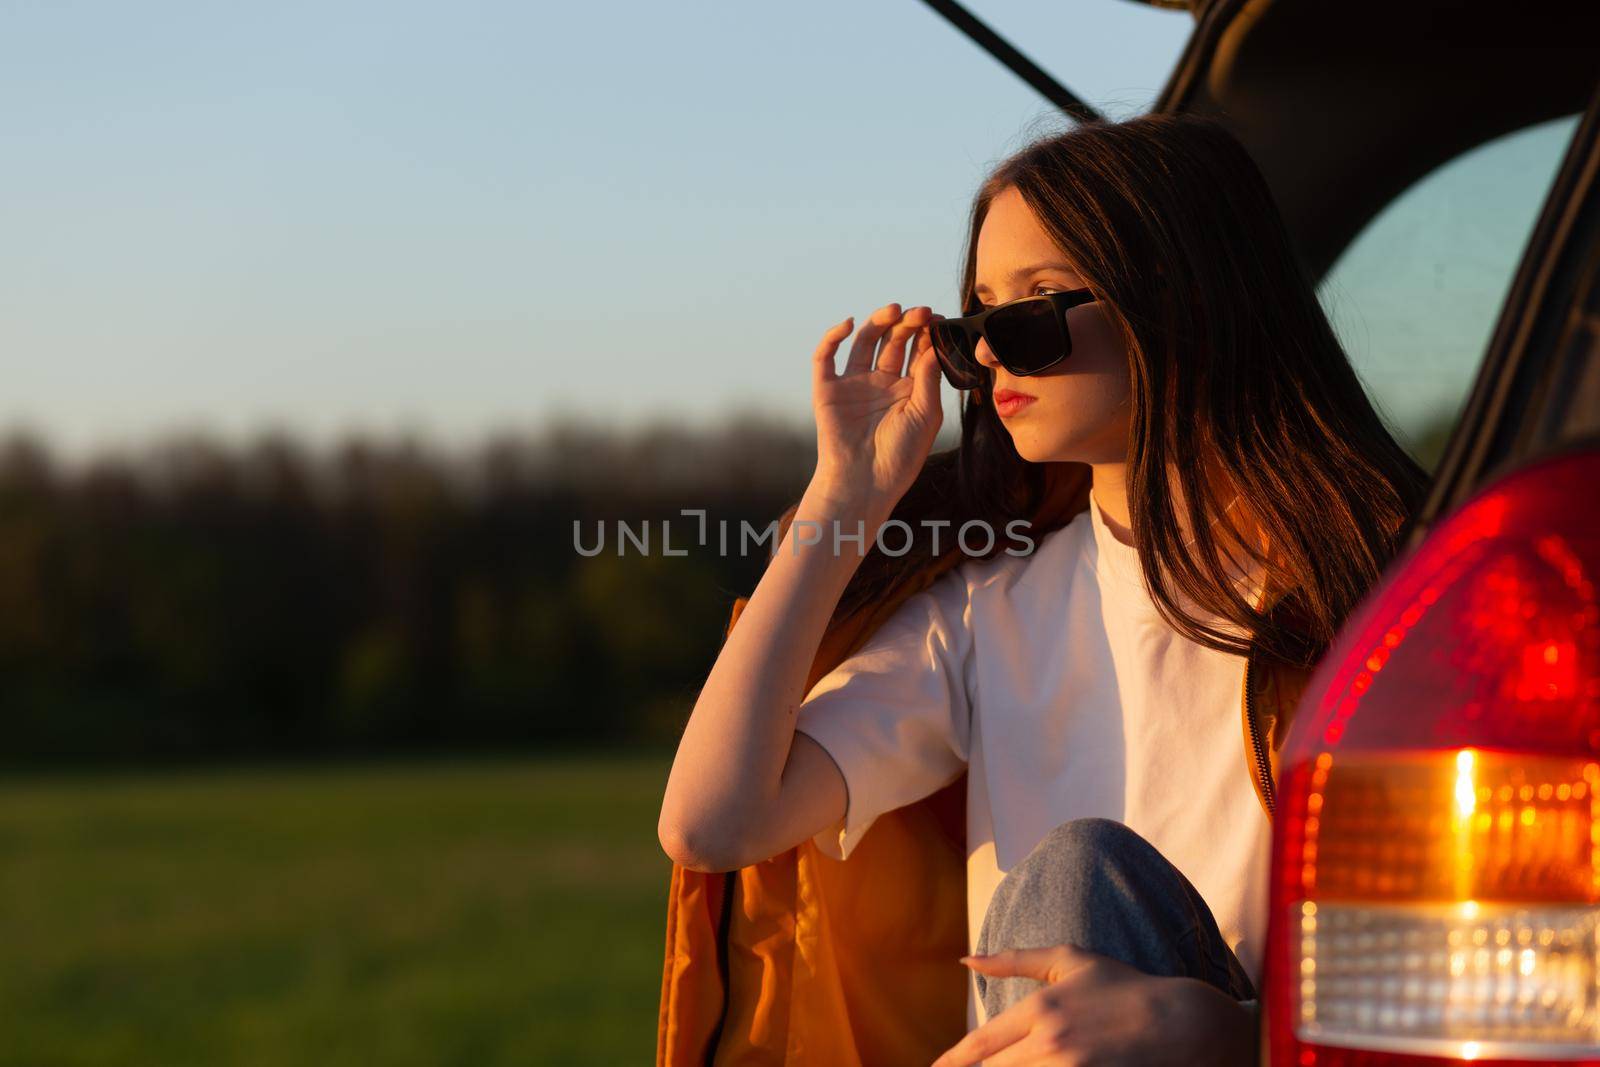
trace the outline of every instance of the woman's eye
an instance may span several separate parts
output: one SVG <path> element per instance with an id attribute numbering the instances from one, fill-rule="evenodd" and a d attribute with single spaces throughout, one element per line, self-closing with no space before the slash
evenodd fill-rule
<path id="1" fill-rule="evenodd" d="M 1065 292 L 1066 290 L 1043 283 L 1038 283 L 1033 288 L 1029 295 L 1041 295 L 1038 290 L 1045 290 L 1048 292 Z M 979 305 L 980 309 L 985 309 L 996 305 L 980 301 Z"/>

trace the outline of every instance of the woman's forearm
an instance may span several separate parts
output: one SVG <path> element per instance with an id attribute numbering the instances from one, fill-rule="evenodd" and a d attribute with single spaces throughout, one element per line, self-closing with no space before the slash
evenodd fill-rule
<path id="1" fill-rule="evenodd" d="M 663 846 L 680 862 L 704 869 L 732 869 L 785 847 L 770 839 L 784 771 L 794 739 L 796 717 L 812 662 L 830 618 L 881 521 L 882 506 L 812 483 L 801 499 L 788 529 L 714 662 L 680 740 L 663 801 L 660 830 Z M 835 551 L 835 529 L 843 538 L 864 532 L 862 541 L 842 540 Z M 805 804 L 810 798 L 803 796 L 787 802 Z"/>
<path id="2" fill-rule="evenodd" d="M 933 312 L 924 305 L 902 315 L 899 303 L 881 307 L 857 333 L 841 372 L 834 357 L 854 324 L 850 317 L 827 330 L 811 356 L 812 398 L 818 433 L 817 469 L 765 571 L 725 642 L 696 702 L 671 769 L 658 830 L 664 849 L 678 862 L 703 870 L 730 870 L 777 854 L 845 814 L 847 787 L 841 773 L 819 746 L 795 743 L 795 725 L 807 677 L 831 615 L 878 529 L 922 469 L 942 419 L 939 364 L 928 331 Z M 919 339 L 908 364 L 906 345 Z"/>

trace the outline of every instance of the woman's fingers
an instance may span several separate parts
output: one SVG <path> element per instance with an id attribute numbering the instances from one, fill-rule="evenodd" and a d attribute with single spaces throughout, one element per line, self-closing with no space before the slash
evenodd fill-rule
<path id="1" fill-rule="evenodd" d="M 1022 1039 L 983 1059 L 983 1067 L 1036 1067 L 1041 1063 L 1061 1062 L 1059 1050 L 1053 1047 L 1049 1039 L 1035 1029 Z"/>
<path id="2" fill-rule="evenodd" d="M 890 372 L 896 375 L 900 375 L 905 363 L 905 348 L 912 332 L 903 319 L 882 335 L 874 360 L 874 366 L 877 370 Z"/>
<path id="3" fill-rule="evenodd" d="M 813 356 L 813 382 L 820 384 L 842 376 L 878 369 L 901 375 L 908 365 L 908 344 L 910 369 L 914 374 L 919 355 L 932 349 L 926 326 L 936 317 L 928 306 L 918 306 L 903 314 L 899 304 L 892 303 L 879 308 L 857 332 L 842 372 L 836 371 L 834 357 L 840 344 L 850 333 L 855 320 L 850 317 L 826 331 Z"/>
<path id="4" fill-rule="evenodd" d="M 1061 982 L 1071 972 L 1096 962 L 1098 955 L 1068 944 L 1054 946 L 1006 950 L 991 955 L 962 957 L 960 961 L 970 968 L 992 976 L 1025 976 L 1049 983 Z"/>
<path id="5" fill-rule="evenodd" d="M 925 329 L 919 335 L 915 346 L 909 373 L 913 380 L 913 403 L 918 410 L 927 413 L 942 412 L 941 389 L 942 374 L 937 355 L 934 351 Z"/>
<path id="6" fill-rule="evenodd" d="M 832 380 L 837 377 L 834 365 L 834 356 L 840 343 L 849 335 L 853 327 L 853 315 L 826 331 L 814 352 L 813 359 L 813 384 L 818 385 Z"/>
<path id="7" fill-rule="evenodd" d="M 895 302 L 876 310 L 857 332 L 843 374 L 848 375 L 869 371 L 873 368 L 878 340 L 901 319 L 901 306 Z"/>
<path id="8" fill-rule="evenodd" d="M 918 306 L 905 313 L 899 322 L 884 336 L 879 348 L 875 365 L 879 369 L 900 375 L 907 362 L 906 349 L 908 342 L 912 341 L 931 315 L 931 308 Z"/>
<path id="9" fill-rule="evenodd" d="M 931 1067 L 970 1067 L 1025 1038 L 1033 1025 L 1035 1019 L 1019 1003 L 991 1018 L 983 1025 L 969 1032 L 957 1043 L 935 1060 Z"/>

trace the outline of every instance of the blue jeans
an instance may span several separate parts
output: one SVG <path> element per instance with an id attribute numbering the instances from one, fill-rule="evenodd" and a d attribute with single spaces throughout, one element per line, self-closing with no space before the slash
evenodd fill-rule
<path id="1" fill-rule="evenodd" d="M 1240 1001 L 1253 1002 L 1257 994 L 1242 965 L 1222 937 L 1207 905 L 1191 884 L 1153 845 L 1122 823 L 1102 818 L 1079 818 L 1058 825 L 1002 879 L 986 911 L 977 946 L 978 953 L 1069 944 L 1114 958 L 1150 975 L 1192 977 L 1207 982 Z M 990 1019 L 1042 986 L 1039 980 L 1023 977 L 991 978 L 978 972 L 975 985 Z"/>

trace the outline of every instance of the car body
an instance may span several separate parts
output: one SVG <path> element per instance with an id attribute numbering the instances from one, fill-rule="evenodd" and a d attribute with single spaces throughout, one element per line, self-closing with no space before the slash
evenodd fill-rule
<path id="1" fill-rule="evenodd" d="M 1532 224 L 1497 230 L 1506 276 L 1474 296 L 1486 335 L 1461 349 L 1460 394 L 1443 407 L 1431 495 L 1412 523 L 1405 548 L 1339 635 L 1307 687 L 1280 760 L 1265 989 L 1264 1061 L 1277 1066 L 1600 1063 L 1600 537 L 1600 4 L 1269 0 L 1163 0 L 1193 16 L 1195 29 L 1152 110 L 1211 114 L 1237 134 L 1261 166 L 1312 277 L 1322 281 L 1366 234 L 1429 181 L 1532 129 L 1554 130 L 1543 164 L 1522 161 L 1525 205 L 1488 195 L 1475 209 L 1487 217 L 1524 211 Z M 1456 326 L 1418 306 L 1412 342 L 1378 355 L 1393 364 L 1423 359 L 1433 334 Z M 946 0 L 927 2 L 1036 86 L 1040 75 L 962 24 Z M 1086 108 L 1061 86 L 1040 85 L 1046 96 L 1081 118 Z"/>

